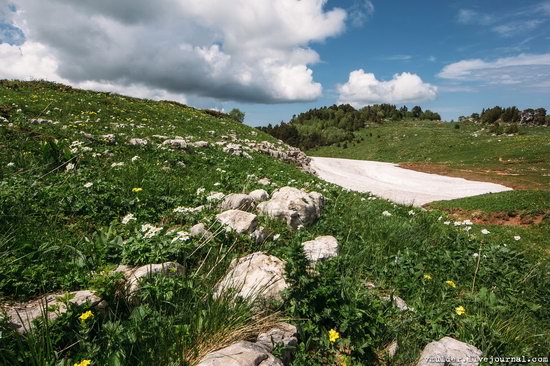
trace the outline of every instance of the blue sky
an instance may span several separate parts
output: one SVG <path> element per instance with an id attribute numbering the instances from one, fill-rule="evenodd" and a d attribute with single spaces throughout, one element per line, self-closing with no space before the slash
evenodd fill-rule
<path id="1" fill-rule="evenodd" d="M 0 0 L 0 78 L 32 79 L 43 78 L 89 89 L 109 91 L 155 99 L 172 99 L 198 107 L 229 110 L 235 106 L 246 112 L 246 123 L 253 125 L 276 123 L 311 108 L 338 103 L 350 103 L 356 107 L 383 102 L 411 106 L 418 105 L 439 112 L 447 121 L 494 105 L 550 108 L 550 0 L 506 1 L 315 0 L 117 0 L 84 0 L 76 2 L 67 0 Z"/>
<path id="2" fill-rule="evenodd" d="M 445 66 L 462 60 L 479 59 L 490 62 L 500 58 L 517 56 L 521 54 L 542 54 L 550 52 L 550 5 L 546 13 L 539 8 L 546 3 L 537 1 L 379 1 L 373 0 L 374 12 L 362 27 L 348 26 L 346 32 L 341 35 L 311 46 L 320 53 L 322 61 L 312 67 L 315 77 L 324 87 L 323 95 L 317 102 L 279 105 L 262 105 L 234 104 L 247 112 L 247 122 L 288 120 L 289 116 L 314 107 L 334 104 L 338 98 L 335 86 L 346 81 L 350 71 L 362 68 L 366 71 L 374 73 L 378 79 L 389 80 L 395 73 L 408 72 L 416 73 L 426 82 L 439 86 L 436 100 L 406 104 L 410 106 L 417 104 L 439 112 L 445 119 L 455 119 L 460 115 L 467 115 L 493 105 L 516 105 L 521 108 L 542 106 L 550 110 L 550 86 L 533 88 L 522 84 L 491 84 L 489 80 L 448 80 L 437 76 Z M 347 7 L 348 1 L 329 1 L 327 6 Z M 542 75 L 547 82 L 550 78 L 547 65 Z M 522 73 L 535 72 L 527 67 L 516 71 Z M 232 107 L 233 103 L 227 103 L 226 109 Z"/>

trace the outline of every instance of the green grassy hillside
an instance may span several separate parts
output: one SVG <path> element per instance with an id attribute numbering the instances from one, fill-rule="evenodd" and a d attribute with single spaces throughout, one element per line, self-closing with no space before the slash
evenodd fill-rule
<path id="1" fill-rule="evenodd" d="M 398 340 L 399 348 L 392 365 L 413 365 L 424 345 L 448 335 L 479 347 L 487 355 L 543 355 L 550 347 L 548 307 L 550 282 L 547 257 L 532 258 L 514 237 L 483 234 L 480 227 L 454 226 L 443 211 L 426 211 L 398 205 L 371 196 L 345 191 L 266 155 L 251 150 L 250 157 L 229 155 L 214 143 L 235 137 L 241 140 L 273 141 L 269 136 L 229 119 L 172 103 L 141 100 L 111 94 L 83 91 L 49 83 L 0 82 L 0 218 L 0 304 L 5 305 L 57 291 L 93 289 L 110 304 L 104 312 L 93 310 L 93 318 L 79 319 L 88 308 L 73 307 L 55 322 L 38 324 L 28 336 L 20 336 L 0 320 L 0 365 L 72 365 L 88 358 L 94 365 L 190 365 L 206 352 L 252 336 L 275 320 L 284 319 L 299 327 L 299 342 L 292 365 L 387 364 L 380 353 L 391 340 Z M 257 179 L 267 177 L 272 181 L 269 192 L 285 185 L 320 192 L 327 198 L 322 217 L 311 226 L 293 232 L 283 223 L 260 216 L 260 223 L 277 236 L 258 244 L 249 237 L 225 231 L 215 220 L 218 209 L 205 201 L 210 191 L 244 192 L 263 187 Z M 227 298 L 213 299 L 213 288 L 226 271 L 232 259 L 260 250 L 285 260 L 287 280 L 290 286 L 281 302 L 265 304 L 260 310 L 247 303 Z M 117 292 L 121 277 L 112 271 L 119 264 L 137 265 L 169 261 L 178 261 L 185 269 L 183 276 L 152 278 L 141 288 L 138 303 L 125 301 Z M 340 243 L 340 255 L 319 264 L 314 272 L 308 268 L 301 243 L 321 235 L 334 235 Z M 201 220 L 216 234 L 211 241 L 194 238 L 178 240 L 174 232 L 185 231 Z M 189 141 L 209 141 L 210 147 L 191 147 L 184 150 L 168 148 L 161 141 L 179 136 Z M 390 294 L 402 297 L 414 311 L 399 312 L 381 297 Z M 159 229 L 159 234 L 147 237 L 141 228 L 148 223 Z M 147 146 L 132 146 L 127 142 L 132 138 L 148 139 Z M 193 207 L 207 205 L 202 212 L 187 212 L 177 207 Z M 330 343 L 328 333 L 335 328 L 342 338 Z M 32 123 L 39 117 L 53 122 Z M 136 220 L 122 222 L 131 213 Z M 455 311 L 462 306 L 466 313 Z"/>

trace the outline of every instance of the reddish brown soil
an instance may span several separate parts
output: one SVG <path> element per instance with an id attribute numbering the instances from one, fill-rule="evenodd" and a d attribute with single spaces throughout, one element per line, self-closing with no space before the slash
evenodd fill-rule
<path id="1" fill-rule="evenodd" d="M 448 211 L 454 219 L 461 220 L 470 219 L 475 224 L 496 225 L 519 226 L 527 226 L 540 224 L 544 220 L 545 216 L 544 214 L 529 215 L 527 214 L 509 214 L 505 212 L 499 212 L 487 213 L 479 211 L 471 211 L 460 209 L 448 209 L 444 211 Z"/>

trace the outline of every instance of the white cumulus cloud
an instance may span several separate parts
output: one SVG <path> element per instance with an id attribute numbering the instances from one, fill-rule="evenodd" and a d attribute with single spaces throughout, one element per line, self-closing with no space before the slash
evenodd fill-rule
<path id="1" fill-rule="evenodd" d="M 344 32 L 347 12 L 339 8 L 326 9 L 326 0 L 158 0 L 80 0 L 16 0 L 17 12 L 10 12 L 10 22 L 22 29 L 27 41 L 20 48 L 2 44 L 2 55 L 9 55 L 11 68 L 0 67 L 0 78 L 44 78 L 104 89 L 124 90 L 147 96 L 178 96 L 187 95 L 237 101 L 271 103 L 315 100 L 322 94 L 322 86 L 314 80 L 310 65 L 319 61 L 320 57 L 309 45 L 313 42 L 320 42 Z"/>
<path id="2" fill-rule="evenodd" d="M 437 87 L 425 82 L 417 75 L 412 73 L 404 72 L 400 74 L 395 74 L 391 80 L 385 81 L 378 80 L 373 73 L 367 73 L 362 69 L 350 72 L 348 81 L 344 84 L 336 86 L 339 94 L 339 98 L 338 102 L 342 104 L 350 104 L 356 107 L 360 107 L 371 104 L 380 103 L 394 103 L 396 104 L 432 100 L 437 97 Z"/>

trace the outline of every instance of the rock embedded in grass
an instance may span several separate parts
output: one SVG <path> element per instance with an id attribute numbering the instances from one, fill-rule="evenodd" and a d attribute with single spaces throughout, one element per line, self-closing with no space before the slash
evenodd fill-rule
<path id="1" fill-rule="evenodd" d="M 311 262 L 315 263 L 321 260 L 327 259 L 336 256 L 338 252 L 339 245 L 337 239 L 332 236 L 319 236 L 313 240 L 302 243 L 304 251 L 306 256 Z"/>
<path id="2" fill-rule="evenodd" d="M 167 146 L 178 149 L 186 149 L 188 146 L 188 144 L 186 140 L 182 139 L 168 139 L 164 141 L 163 141 L 162 145 Z"/>
<path id="3" fill-rule="evenodd" d="M 281 323 L 265 332 L 258 335 L 256 343 L 261 346 L 269 352 L 273 352 L 274 348 L 282 348 L 282 360 L 284 364 L 290 363 L 293 354 L 296 350 L 296 347 L 298 343 L 298 335 L 297 328 L 293 325 L 286 323 Z"/>
<path id="4" fill-rule="evenodd" d="M 225 196 L 220 206 L 221 210 L 239 210 L 248 211 L 253 210 L 255 205 L 253 197 L 249 195 L 245 194 L 237 194 L 233 193 Z"/>
<path id="5" fill-rule="evenodd" d="M 275 357 L 261 346 L 251 342 L 246 341 L 242 341 L 208 354 L 196 365 L 199 366 L 283 366 L 282 361 Z"/>
<path id="6" fill-rule="evenodd" d="M 31 329 L 34 320 L 47 316 L 48 320 L 52 321 L 68 311 L 65 301 L 67 298 L 69 303 L 77 306 L 81 306 L 87 304 L 102 310 L 108 304 L 88 289 L 79 291 L 71 292 L 65 294 L 61 293 L 47 295 L 37 300 L 30 301 L 30 302 L 5 308 L 9 324 L 17 330 L 21 335 L 26 333 Z"/>
<path id="7" fill-rule="evenodd" d="M 268 255 L 262 252 L 256 252 L 246 256 L 233 260 L 230 265 L 227 273 L 215 288 L 214 297 L 217 298 L 230 291 L 235 291 L 236 295 L 252 302 L 258 299 L 262 299 L 279 301 L 282 300 L 282 292 L 289 286 L 284 278 L 285 272 L 284 270 L 285 262 L 274 256 Z"/>
<path id="8" fill-rule="evenodd" d="M 168 276 L 182 275 L 184 273 L 184 269 L 182 265 L 176 262 L 163 262 L 165 263 L 152 264 L 142 265 L 144 266 L 133 267 L 125 265 L 119 265 L 114 272 L 119 272 L 123 274 L 126 280 L 124 293 L 131 302 L 135 302 L 135 295 L 140 291 L 141 287 L 140 283 L 142 279 L 157 274 L 162 274 Z"/>
<path id="9" fill-rule="evenodd" d="M 444 337 L 438 341 L 434 341 L 426 345 L 420 356 L 417 366 L 477 366 L 479 363 L 479 359 L 482 355 L 481 351 L 475 347 L 466 343 L 457 340 L 450 337 Z"/>
<path id="10" fill-rule="evenodd" d="M 190 228 L 190 233 L 191 237 L 197 237 L 202 238 L 209 239 L 213 237 L 213 235 L 206 227 L 203 223 L 198 223 Z"/>
<path id="11" fill-rule="evenodd" d="M 262 178 L 257 181 L 259 185 L 260 184 L 266 186 L 271 184 L 271 183 L 270 179 L 263 177 L 265 178 Z"/>
<path id="12" fill-rule="evenodd" d="M 149 143 L 148 142 L 146 139 L 136 138 L 131 138 L 128 143 L 132 146 L 145 146 Z"/>
<path id="13" fill-rule="evenodd" d="M 312 192 L 308 193 L 302 190 L 292 187 L 283 187 L 273 193 L 272 198 L 268 201 L 260 203 L 257 207 L 259 212 L 275 219 L 284 219 L 291 228 L 296 229 L 301 225 L 307 226 L 313 223 L 320 217 L 324 203 L 324 197 L 320 194 L 316 192 Z"/>
<path id="14" fill-rule="evenodd" d="M 253 200 L 257 203 L 263 202 L 269 200 L 269 196 L 270 197 L 268 192 L 262 189 L 256 189 L 258 190 L 251 191 L 249 194 L 249 196 L 253 198 Z"/>
<path id="15" fill-rule="evenodd" d="M 216 218 L 220 223 L 230 228 L 239 234 L 246 233 L 250 233 L 254 232 L 256 228 L 258 223 L 256 215 L 245 211 L 232 209 L 223 212 L 217 215 Z"/>

